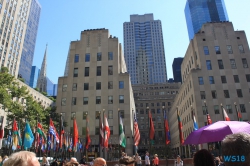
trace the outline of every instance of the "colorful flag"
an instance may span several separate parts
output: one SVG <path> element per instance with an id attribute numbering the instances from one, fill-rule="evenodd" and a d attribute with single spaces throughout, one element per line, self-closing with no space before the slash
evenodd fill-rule
<path id="1" fill-rule="evenodd" d="M 61 124 L 60 129 L 61 127 L 60 131 L 61 129 L 60 134 L 60 146 L 59 146 L 61 150 L 63 147 L 64 140 L 63 142 L 64 138 L 64 129 L 63 122 L 63 118 L 61 115 Z"/>
<path id="2" fill-rule="evenodd" d="M 25 134 L 24 138 L 24 142 L 23 145 L 25 149 L 30 148 L 31 147 L 34 140 L 34 136 L 31 129 L 29 124 L 27 120 L 24 133 Z"/>
<path id="3" fill-rule="evenodd" d="M 87 121 L 86 130 L 86 141 L 85 148 L 88 149 L 91 142 L 91 141 L 89 133 L 88 122 L 88 118 L 85 120 Z"/>
<path id="4" fill-rule="evenodd" d="M 49 130 L 50 134 L 52 134 L 55 138 L 57 143 L 58 142 L 59 144 L 59 138 L 58 133 L 57 133 L 54 125 L 52 119 L 50 119 L 50 123 Z"/>
<path id="5" fill-rule="evenodd" d="M 4 116 L 1 116 L 1 120 L 0 124 L 1 122 L 0 129 L 0 150 L 2 147 L 2 142 L 4 135 Z"/>
<path id="6" fill-rule="evenodd" d="M 13 135 L 13 142 L 12 149 L 15 150 L 17 149 L 18 143 L 19 142 L 18 137 L 18 125 L 16 120 L 14 118 L 12 131 Z"/>
<path id="7" fill-rule="evenodd" d="M 137 117 L 136 119 L 136 114 L 134 114 L 134 145 L 137 146 L 138 146 L 138 145 L 140 141 L 140 134 L 138 126 Z"/>
<path id="8" fill-rule="evenodd" d="M 179 135 L 180 141 L 180 145 L 183 145 L 184 141 L 184 139 L 182 131 L 182 124 L 181 120 L 178 109 L 177 111 L 177 117 L 179 125 Z"/>
<path id="9" fill-rule="evenodd" d="M 225 108 L 224 110 L 224 106 L 223 108 L 224 120 L 226 121 L 230 121 L 230 119 L 227 114 Z"/>
<path id="10" fill-rule="evenodd" d="M 46 140 L 47 139 L 45 134 L 43 130 L 43 128 L 41 124 L 41 123 L 38 122 L 37 127 L 37 133 L 38 133 Z"/>
<path id="11" fill-rule="evenodd" d="M 104 130 L 103 125 L 103 124 L 101 120 L 101 117 L 99 117 L 99 127 L 100 131 L 99 136 L 99 144 L 102 148 L 103 147 L 104 139 L 104 135 L 103 128 Z"/>
<path id="12" fill-rule="evenodd" d="M 73 124 L 73 149 L 75 153 L 77 150 L 78 136 L 78 129 L 76 120 L 74 117 Z"/>
<path id="13" fill-rule="evenodd" d="M 169 128 L 168 121 L 166 113 L 166 109 L 164 112 L 164 122 L 165 130 L 166 138 L 165 142 L 167 146 L 170 142 L 170 138 L 171 140 L 170 136 L 170 132 Z"/>
<path id="14" fill-rule="evenodd" d="M 237 118 L 238 116 L 238 121 L 243 121 L 242 118 L 242 116 L 240 112 L 236 106 Z M 235 105 L 236 105 L 236 104 L 235 103 Z"/>
<path id="15" fill-rule="evenodd" d="M 104 148 L 108 148 L 108 142 L 110 135 L 110 130 L 107 118 L 105 115 L 104 126 Z"/>
<path id="16" fill-rule="evenodd" d="M 154 140 L 155 129 L 154 128 L 154 123 L 153 123 L 151 111 L 149 111 L 149 119 L 150 127 L 150 131 L 149 131 L 150 133 L 149 138 L 150 136 L 150 140 Z"/>
<path id="17" fill-rule="evenodd" d="M 47 150 L 50 151 L 51 149 L 51 137 L 49 132 L 48 130 L 47 139 Z"/>
<path id="18" fill-rule="evenodd" d="M 197 124 L 194 112 L 192 110 L 193 121 L 193 125 L 194 129 L 193 127 L 194 130 L 198 130 L 198 124 Z"/>
<path id="19" fill-rule="evenodd" d="M 212 123 L 212 121 L 209 114 L 207 114 L 207 125 L 213 124 Z"/>
<path id="20" fill-rule="evenodd" d="M 22 145 L 22 139 L 21 132 L 20 127 L 21 129 L 20 124 L 20 122 L 18 122 L 18 149 L 20 149 Z"/>
<path id="21" fill-rule="evenodd" d="M 122 119 L 122 117 L 120 117 L 119 131 L 119 135 L 120 145 L 125 148 L 126 146 L 126 138 L 124 133 L 124 129 Z"/>

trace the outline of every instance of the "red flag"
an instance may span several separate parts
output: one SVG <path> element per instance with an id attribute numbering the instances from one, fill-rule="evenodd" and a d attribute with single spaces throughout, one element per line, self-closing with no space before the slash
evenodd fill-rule
<path id="1" fill-rule="evenodd" d="M 209 114 L 207 114 L 207 125 L 213 124 L 212 123 L 212 121 Z"/>
<path id="2" fill-rule="evenodd" d="M 166 138 L 165 142 L 167 146 L 170 142 L 170 132 L 168 122 L 166 111 L 165 109 L 164 114 L 164 118 L 165 132 L 165 140 Z"/>
<path id="3" fill-rule="evenodd" d="M 64 142 L 64 132 L 63 119 L 61 115 L 61 126 L 59 127 L 61 127 L 60 131 L 61 129 L 60 134 L 60 143 L 59 146 L 61 150 L 62 148 L 62 146 Z"/>
<path id="4" fill-rule="evenodd" d="M 223 106 L 223 112 L 225 120 L 226 121 L 230 121 L 230 119 L 227 114 L 225 109 L 224 108 Z"/>
<path id="5" fill-rule="evenodd" d="M 76 120 L 74 117 L 73 126 L 73 149 L 76 153 L 77 149 L 78 137 L 78 129 Z"/>
<path id="6" fill-rule="evenodd" d="M 104 137 L 103 128 L 103 124 L 101 120 L 101 117 L 99 117 L 99 127 L 100 131 L 99 136 L 99 143 L 102 148 L 103 146 Z"/>
<path id="7" fill-rule="evenodd" d="M 138 145 L 140 141 L 140 134 L 137 121 L 136 114 L 134 114 L 134 145 L 137 146 L 138 146 Z"/>
<path id="8" fill-rule="evenodd" d="M 110 135 L 110 130 L 107 118 L 105 115 L 104 126 L 104 130 L 103 128 L 104 132 L 104 136 L 105 134 L 104 141 L 104 147 L 107 148 L 108 148 L 108 142 Z"/>
<path id="9" fill-rule="evenodd" d="M 150 111 L 149 110 L 149 114 L 150 126 L 150 139 L 153 140 L 154 138 L 155 129 L 154 128 L 154 124 L 152 119 L 152 115 Z"/>
<path id="10" fill-rule="evenodd" d="M 87 120 L 86 133 L 86 142 L 85 146 L 86 150 L 88 149 L 91 142 L 90 135 L 89 134 L 88 123 L 88 119 L 85 120 Z"/>
<path id="11" fill-rule="evenodd" d="M 179 125 L 179 133 L 180 141 L 180 145 L 183 145 L 184 141 L 184 139 L 182 131 L 182 124 L 181 120 L 178 109 L 177 111 L 177 117 Z"/>

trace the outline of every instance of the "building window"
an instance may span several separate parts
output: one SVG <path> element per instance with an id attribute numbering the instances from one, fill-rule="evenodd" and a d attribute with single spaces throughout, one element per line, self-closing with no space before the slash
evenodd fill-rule
<path id="1" fill-rule="evenodd" d="M 234 59 L 230 59 L 231 68 L 234 69 L 238 68 L 236 67 L 236 63 Z"/>
<path id="2" fill-rule="evenodd" d="M 89 83 L 84 83 L 84 90 L 89 90 Z"/>
<path id="3" fill-rule="evenodd" d="M 96 96 L 96 104 L 101 104 L 101 96 Z"/>
<path id="4" fill-rule="evenodd" d="M 74 68 L 74 77 L 78 77 L 78 68 Z"/>
<path id="5" fill-rule="evenodd" d="M 207 71 L 208 70 L 212 70 L 211 60 L 210 62 L 210 60 L 206 60 Z"/>
<path id="6" fill-rule="evenodd" d="M 230 98 L 229 91 L 228 90 L 224 90 L 224 97 L 226 98 Z"/>
<path id="7" fill-rule="evenodd" d="M 102 59 L 102 53 L 97 53 L 97 61 L 101 61 Z"/>
<path id="8" fill-rule="evenodd" d="M 85 62 L 89 62 L 90 60 L 90 54 L 88 53 L 86 54 L 85 55 Z"/>
<path id="9" fill-rule="evenodd" d="M 72 105 L 76 105 L 76 97 L 72 97 Z"/>
<path id="10" fill-rule="evenodd" d="M 95 135 L 99 135 L 100 133 L 100 128 L 99 127 L 95 127 Z"/>
<path id="11" fill-rule="evenodd" d="M 101 76 L 101 66 L 97 66 L 97 71 L 96 75 L 99 76 Z"/>
<path id="12" fill-rule="evenodd" d="M 206 99 L 205 91 L 200 91 L 201 100 L 202 99 Z"/>
<path id="13" fill-rule="evenodd" d="M 204 84 L 203 77 L 198 77 L 199 85 L 203 85 Z"/>
<path id="14" fill-rule="evenodd" d="M 222 60 L 218 60 L 218 63 L 219 69 L 224 69 L 223 61 Z"/>
<path id="15" fill-rule="evenodd" d="M 240 82 L 239 79 L 238 75 L 233 75 L 234 79 L 235 84 L 236 83 L 239 83 Z"/>
<path id="16" fill-rule="evenodd" d="M 209 80 L 210 84 L 214 84 L 214 77 L 213 76 L 209 76 Z"/>
<path id="17" fill-rule="evenodd" d="M 250 82 L 250 74 L 246 74 L 246 81 L 249 82 Z"/>
<path id="18" fill-rule="evenodd" d="M 71 116 L 72 121 L 75 117 L 76 119 L 76 112 L 72 112 L 71 115 Z"/>
<path id="19" fill-rule="evenodd" d="M 119 103 L 124 103 L 124 95 L 119 95 Z"/>
<path id="20" fill-rule="evenodd" d="M 108 119 L 113 119 L 113 110 L 108 110 Z"/>
<path id="21" fill-rule="evenodd" d="M 227 45 L 227 48 L 228 54 L 233 54 L 232 46 L 231 45 Z"/>
<path id="22" fill-rule="evenodd" d="M 86 135 L 86 127 L 82 127 L 82 135 Z M 72 127 L 72 129 L 73 129 L 73 128 Z"/>
<path id="23" fill-rule="evenodd" d="M 113 81 L 109 81 L 108 84 L 108 89 L 113 89 Z"/>
<path id="24" fill-rule="evenodd" d="M 72 91 L 77 91 L 77 83 L 73 83 Z"/>
<path id="25" fill-rule="evenodd" d="M 242 113 L 246 113 L 245 105 L 244 104 L 240 104 L 240 110 Z"/>
<path id="26" fill-rule="evenodd" d="M 63 84 L 62 90 L 64 93 L 67 89 L 67 85 L 65 84 Z"/>
<path id="27" fill-rule="evenodd" d="M 96 82 L 96 90 L 101 90 L 101 82 Z"/>
<path id="28" fill-rule="evenodd" d="M 226 76 L 221 76 L 221 82 L 223 83 L 227 83 Z"/>
<path id="29" fill-rule="evenodd" d="M 246 58 L 242 58 L 243 68 L 248 68 L 248 64 Z"/>
<path id="30" fill-rule="evenodd" d="M 79 54 L 75 54 L 74 61 L 75 63 L 79 62 Z"/>
<path id="31" fill-rule="evenodd" d="M 124 89 L 124 81 L 119 81 L 119 89 Z"/>
<path id="32" fill-rule="evenodd" d="M 209 51 L 208 46 L 204 46 L 203 48 L 204 52 L 205 55 L 209 55 Z"/>
<path id="33" fill-rule="evenodd" d="M 96 119 L 100 119 L 101 112 L 100 111 L 96 111 Z"/>
<path id="34" fill-rule="evenodd" d="M 113 66 L 108 66 L 108 75 L 113 75 Z"/>
<path id="35" fill-rule="evenodd" d="M 245 53 L 244 50 L 243 45 L 238 45 L 239 51 L 241 53 Z"/>
<path id="36" fill-rule="evenodd" d="M 207 111 L 206 108 L 207 110 L 206 106 L 202 106 L 203 115 L 206 115 L 207 113 Z"/>
<path id="37" fill-rule="evenodd" d="M 61 104 L 62 106 L 66 106 L 66 98 L 62 98 L 61 100 Z"/>
<path id="38" fill-rule="evenodd" d="M 113 126 L 109 126 L 110 131 L 110 135 L 113 135 Z"/>
<path id="39" fill-rule="evenodd" d="M 108 52 L 108 60 L 113 60 L 113 52 Z"/>
<path id="40" fill-rule="evenodd" d="M 243 97 L 242 90 L 241 89 L 237 89 L 237 96 L 239 97 Z"/>
<path id="41" fill-rule="evenodd" d="M 108 96 L 108 104 L 113 104 L 113 96 Z"/>
<path id="42" fill-rule="evenodd" d="M 119 111 L 120 113 L 120 117 L 122 117 L 124 119 L 125 118 L 124 111 L 125 110 L 121 110 Z"/>
<path id="43" fill-rule="evenodd" d="M 88 77 L 89 75 L 89 67 L 85 67 L 85 77 Z"/>
<path id="44" fill-rule="evenodd" d="M 216 114 L 220 114 L 219 107 L 218 105 L 214 105 L 214 113 Z"/>
<path id="45" fill-rule="evenodd" d="M 162 102 L 162 106 L 165 106 L 165 102 Z"/>
<path id="46" fill-rule="evenodd" d="M 212 98 L 215 99 L 217 98 L 217 94 L 215 90 L 213 90 L 212 92 L 211 90 L 212 96 Z"/>
<path id="47" fill-rule="evenodd" d="M 155 114 L 155 109 L 151 109 L 151 113 L 154 114 Z"/>
<path id="48" fill-rule="evenodd" d="M 216 54 L 221 54 L 220 47 L 219 46 L 215 46 L 215 50 Z"/>
<path id="49" fill-rule="evenodd" d="M 140 114 L 144 114 L 144 109 L 140 109 Z"/>
<path id="50" fill-rule="evenodd" d="M 161 109 L 157 109 L 157 114 L 160 114 L 161 113 Z"/>
<path id="51" fill-rule="evenodd" d="M 87 111 L 83 111 L 83 120 L 86 120 L 87 118 L 88 112 Z"/>
<path id="52" fill-rule="evenodd" d="M 226 109 L 229 114 L 232 114 L 232 106 L 230 105 L 226 105 Z"/>
<path id="53" fill-rule="evenodd" d="M 83 105 L 88 105 L 88 97 L 83 97 Z"/>

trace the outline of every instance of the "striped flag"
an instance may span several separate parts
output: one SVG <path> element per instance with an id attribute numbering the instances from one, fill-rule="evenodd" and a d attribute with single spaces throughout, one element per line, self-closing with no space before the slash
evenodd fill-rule
<path id="1" fill-rule="evenodd" d="M 224 118 L 225 121 L 230 121 L 230 119 L 226 112 L 226 111 L 223 106 L 223 112 L 225 120 Z"/>
<path id="2" fill-rule="evenodd" d="M 137 146 L 138 146 L 138 145 L 140 141 L 140 134 L 138 126 L 137 117 L 136 119 L 136 114 L 134 114 L 134 145 Z"/>
<path id="3" fill-rule="evenodd" d="M 110 135 L 110 130 L 107 118 L 105 115 L 104 125 L 104 129 L 103 129 L 105 133 L 103 134 L 105 135 L 104 140 L 104 148 L 108 148 L 108 142 Z"/>
<path id="4" fill-rule="evenodd" d="M 194 112 L 192 111 L 193 120 L 194 126 L 193 124 L 194 130 L 198 130 L 198 124 L 197 124 Z"/>
<path id="5" fill-rule="evenodd" d="M 50 119 L 50 123 L 49 130 L 50 134 L 52 134 L 55 138 L 57 143 L 58 142 L 59 144 L 59 137 L 57 131 L 56 133 L 56 129 L 51 118 Z"/>
<path id="6" fill-rule="evenodd" d="M 99 138 L 99 143 L 101 147 L 104 147 L 104 137 L 103 128 L 103 124 L 101 120 L 101 117 L 99 117 L 99 131 L 100 129 Z"/>
<path id="7" fill-rule="evenodd" d="M 170 138 L 171 140 L 170 136 L 170 132 L 168 122 L 166 111 L 165 109 L 164 114 L 164 122 L 165 128 L 166 140 L 165 141 L 167 142 L 165 142 L 167 146 L 170 142 Z"/>
<path id="8" fill-rule="evenodd" d="M 183 145 L 184 141 L 184 139 L 182 131 L 182 124 L 180 116 L 178 109 L 177 110 L 177 117 L 179 125 L 178 124 L 179 128 L 179 135 L 180 141 L 180 145 Z"/>

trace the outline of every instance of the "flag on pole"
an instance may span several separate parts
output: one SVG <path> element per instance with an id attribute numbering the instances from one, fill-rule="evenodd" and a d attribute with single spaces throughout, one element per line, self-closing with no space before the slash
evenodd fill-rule
<path id="1" fill-rule="evenodd" d="M 120 145 L 125 148 L 126 146 L 126 138 L 124 133 L 124 129 L 122 119 L 122 117 L 120 117 L 119 131 L 119 135 Z"/>
<path id="2" fill-rule="evenodd" d="M 24 133 L 25 134 L 24 138 L 24 142 L 23 145 L 25 149 L 30 148 L 31 147 L 34 140 L 34 136 L 31 129 L 29 124 L 27 120 Z"/>
<path id="3" fill-rule="evenodd" d="M 179 128 L 179 135 L 180 141 L 180 145 L 183 145 L 184 141 L 184 139 L 182 131 L 182 124 L 181 119 L 179 114 L 179 110 L 177 108 L 177 117 L 179 125 L 178 124 Z"/>
<path id="4" fill-rule="evenodd" d="M 138 145 L 140 141 L 140 134 L 138 126 L 137 117 L 136 119 L 136 114 L 134 114 L 134 145 L 137 146 L 138 146 Z"/>
<path id="5" fill-rule="evenodd" d="M 1 122 L 0 127 L 0 150 L 2 147 L 2 142 L 4 135 L 4 116 L 1 116 L 1 120 L 0 124 Z"/>
<path id="6" fill-rule="evenodd" d="M 238 119 L 238 121 L 242 121 L 242 116 L 240 112 L 236 106 L 236 102 L 235 105 Z"/>
<path id="7" fill-rule="evenodd" d="M 20 128 L 21 130 L 20 123 L 21 122 L 18 122 L 18 149 L 20 149 L 22 145 L 22 140 L 21 131 Z"/>
<path id="8" fill-rule="evenodd" d="M 73 151 L 76 152 L 77 150 L 78 136 L 78 129 L 76 120 L 74 117 L 73 124 Z"/>
<path id="9" fill-rule="evenodd" d="M 154 123 L 153 123 L 151 111 L 149 111 L 149 119 L 150 123 L 149 121 L 150 125 L 150 136 L 149 134 L 150 140 L 152 140 L 154 139 L 155 130 L 154 127 Z"/>
<path id="10" fill-rule="evenodd" d="M 85 120 L 87 121 L 86 130 L 86 141 L 85 148 L 88 149 L 91 142 L 91 141 L 89 133 L 88 122 L 88 118 Z"/>
<path id="11" fill-rule="evenodd" d="M 12 149 L 15 150 L 17 149 L 18 143 L 19 142 L 18 139 L 18 125 L 16 120 L 14 118 L 12 131 L 13 135 L 13 142 Z"/>
<path id="12" fill-rule="evenodd" d="M 105 134 L 104 141 L 104 148 L 108 148 L 108 142 L 110 135 L 110 130 L 107 118 L 105 115 L 104 126 L 104 130 Z"/>
<path id="13" fill-rule="evenodd" d="M 212 121 L 209 114 L 207 114 L 207 125 L 213 124 L 212 123 Z"/>
<path id="14" fill-rule="evenodd" d="M 194 129 L 193 127 L 194 130 L 198 130 L 198 124 L 197 124 L 194 112 L 192 110 L 193 121 L 193 125 Z"/>
<path id="15" fill-rule="evenodd" d="M 61 115 L 61 127 L 60 131 L 61 129 L 60 134 L 60 145 L 59 146 L 61 150 L 63 147 L 64 140 L 63 142 L 64 136 L 64 129 L 63 122 L 63 118 Z"/>
<path id="16" fill-rule="evenodd" d="M 225 120 L 226 121 L 230 121 L 230 119 L 226 112 L 226 111 L 223 106 L 223 112 Z"/>
<path id="17" fill-rule="evenodd" d="M 37 132 L 46 140 L 47 139 L 43 129 L 42 124 L 38 122 L 37 127 Z"/>
<path id="18" fill-rule="evenodd" d="M 57 131 L 56 133 L 56 129 L 51 118 L 50 119 L 49 133 L 52 134 L 55 138 L 57 140 L 55 141 L 59 143 L 59 137 Z"/>
<path id="19" fill-rule="evenodd" d="M 104 127 L 103 129 L 103 124 L 101 120 L 101 117 L 99 117 L 99 127 L 100 131 L 99 136 L 99 144 L 101 147 L 105 147 L 103 146 L 104 144 L 103 145 L 104 142 L 104 135 L 103 131 Z"/>
<path id="20" fill-rule="evenodd" d="M 166 111 L 165 109 L 164 114 L 164 120 L 165 130 L 166 138 L 165 142 L 167 146 L 169 144 L 171 139 L 170 136 L 170 132 L 168 122 Z"/>

